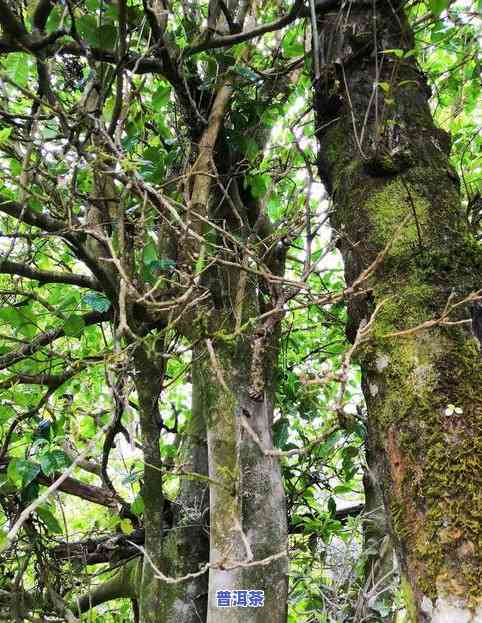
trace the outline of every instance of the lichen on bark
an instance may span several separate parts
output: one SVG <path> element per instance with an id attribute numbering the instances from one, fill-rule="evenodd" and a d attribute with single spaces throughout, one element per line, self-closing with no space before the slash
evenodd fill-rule
<path id="1" fill-rule="evenodd" d="M 251 336 L 240 336 L 233 344 L 230 340 L 216 343 L 219 370 L 206 364 L 202 369 L 208 430 L 210 494 L 210 560 L 216 566 L 209 572 L 208 623 L 241 621 L 279 623 L 286 619 L 287 580 L 287 530 L 285 501 L 279 465 L 274 457 L 266 456 L 242 427 L 240 419 L 245 418 L 266 449 L 272 448 L 271 426 L 272 422 L 272 396 L 266 392 L 262 400 L 253 400 L 249 395 L 253 340 Z M 232 590 L 255 589 L 265 591 L 265 607 L 259 608 L 222 610 L 216 607 L 216 591 L 227 588 Z M 266 559 L 274 555 L 274 559 L 261 567 L 250 566 L 245 563 Z M 236 562 L 238 567 L 229 569 Z"/>

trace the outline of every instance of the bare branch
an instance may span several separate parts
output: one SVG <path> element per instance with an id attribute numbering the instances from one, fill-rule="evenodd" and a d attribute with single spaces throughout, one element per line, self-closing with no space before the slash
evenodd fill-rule
<path id="1" fill-rule="evenodd" d="M 43 373 L 30 375 L 28 374 L 17 374 L 1 382 L 0 383 L 0 389 L 6 389 L 14 386 L 17 384 L 21 384 L 44 385 L 50 389 L 55 390 L 62 386 L 65 382 L 69 380 L 81 370 L 88 366 L 85 362 L 80 362 L 75 368 L 71 368 L 67 370 L 62 374 L 57 375 L 53 374 Z"/>
<path id="2" fill-rule="evenodd" d="M 60 327 L 44 332 L 37 336 L 31 341 L 15 351 L 10 352 L 0 357 L 0 370 L 8 367 L 31 356 L 37 352 L 43 347 L 54 342 L 57 339 L 65 336 L 64 328 Z M 85 326 L 89 326 L 110 320 L 110 316 L 109 312 L 90 312 L 82 316 Z"/>
<path id="3" fill-rule="evenodd" d="M 89 276 L 70 273 L 64 273 L 52 271 L 45 271 L 32 268 L 20 263 L 0 259 L 0 274 L 7 274 L 16 275 L 36 280 L 43 284 L 50 283 L 58 283 L 74 285 L 79 287 L 97 290 L 102 290 L 99 282 L 95 279 Z"/>
<path id="4" fill-rule="evenodd" d="M 78 457 L 66 470 L 62 475 L 58 478 L 37 498 L 24 509 L 13 526 L 8 533 L 5 540 L 0 546 L 0 552 L 7 550 L 10 546 L 21 528 L 33 512 L 49 498 L 71 475 L 79 462 L 87 457 L 99 439 L 105 432 L 108 426 L 107 424 L 97 433 Z"/>
<path id="5" fill-rule="evenodd" d="M 199 44 L 186 49 L 184 55 L 189 56 L 207 50 L 218 48 L 227 47 L 255 38 L 267 33 L 279 30 L 290 24 L 299 17 L 303 4 L 303 0 L 296 0 L 290 12 L 285 16 L 273 22 L 256 27 L 251 30 L 235 34 L 232 34 L 207 40 Z"/>
<path id="6" fill-rule="evenodd" d="M 58 490 L 90 502 L 116 510 L 118 510 L 119 504 L 112 493 L 104 488 L 93 485 L 86 484 L 71 477 L 67 477 L 58 485 Z M 41 484 L 48 486 L 52 485 L 56 478 L 60 478 L 58 473 L 52 478 L 39 473 L 36 480 Z M 80 455 L 75 459 L 80 466 L 83 460 Z"/>
<path id="7" fill-rule="evenodd" d="M 65 223 L 46 214 L 35 212 L 19 204 L 8 199 L 2 199 L 0 196 L 0 212 L 3 212 L 28 224 L 41 229 L 47 232 L 61 234 L 67 231 Z"/>

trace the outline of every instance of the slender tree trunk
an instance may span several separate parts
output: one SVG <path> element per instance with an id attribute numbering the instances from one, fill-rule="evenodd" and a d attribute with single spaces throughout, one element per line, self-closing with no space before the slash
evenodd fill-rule
<path id="1" fill-rule="evenodd" d="M 172 577 L 181 577 L 198 571 L 209 561 L 209 505 L 208 460 L 205 414 L 206 390 L 200 368 L 205 363 L 200 361 L 196 347 L 193 351 L 192 378 L 192 406 L 191 417 L 182 439 L 181 456 L 182 471 L 181 490 L 175 504 L 176 509 L 173 529 L 166 533 L 164 549 L 165 572 Z M 173 585 L 163 585 L 164 594 L 162 609 L 163 616 L 159 620 L 163 623 L 196 623 L 205 622 L 207 614 L 208 572 L 195 578 Z"/>
<path id="2" fill-rule="evenodd" d="M 321 14 L 318 23 L 323 60 L 327 62 L 315 87 L 318 135 L 320 142 L 319 171 L 333 198 L 335 210 L 333 225 L 340 234 L 348 285 L 353 283 L 392 240 L 383 261 L 363 285 L 371 293 L 353 297 L 348 308 L 354 329 L 369 318 L 376 305 L 383 304 L 374 322 L 371 339 L 359 352 L 369 416 L 369 433 L 403 575 L 407 606 L 413 622 L 482 622 L 482 513 L 480 491 L 482 480 L 482 369 L 479 345 L 470 332 L 470 324 L 435 324 L 424 329 L 398 335 L 393 334 L 441 317 L 451 308 L 450 321 L 470 319 L 469 304 L 449 307 L 480 288 L 482 261 L 481 250 L 471 236 L 460 201 L 458 181 L 448 162 L 449 136 L 434 126 L 428 103 L 429 92 L 412 56 L 400 58 L 388 51 L 413 49 L 412 37 L 398 2 L 379 1 L 371 5 L 353 1 L 345 11 Z"/>
<path id="3" fill-rule="evenodd" d="M 215 566 L 209 574 L 208 623 L 284 623 L 286 619 L 287 581 L 287 523 L 284 493 L 279 465 L 276 458 L 266 455 L 252 437 L 253 432 L 266 450 L 272 449 L 271 427 L 273 412 L 273 372 L 276 359 L 276 344 L 265 343 L 261 366 L 256 368 L 266 382 L 261 396 L 251 397 L 253 368 L 259 364 L 253 353 L 254 337 L 248 336 L 216 343 L 215 353 L 207 354 L 202 372 L 208 428 L 210 495 L 210 560 Z M 264 606 L 255 606 L 220 608 L 216 598 L 218 591 L 237 591 L 264 590 Z M 249 565 L 251 561 L 265 560 L 265 565 Z M 234 564 L 242 565 L 231 569 Z"/>
<path id="4" fill-rule="evenodd" d="M 181 490 L 175 504 L 173 528 L 167 529 L 159 512 L 163 507 L 161 468 L 159 449 L 160 421 L 157 403 L 162 380 L 163 367 L 158 358 L 140 348 L 136 354 L 137 373 L 136 384 L 140 403 L 145 465 L 143 494 L 144 498 L 145 550 L 156 567 L 171 578 L 178 578 L 198 571 L 209 560 L 209 516 L 208 455 L 206 434 L 205 409 L 208 400 L 203 376 L 199 371 L 200 366 L 206 363 L 199 361 L 196 348 L 193 357 L 192 379 L 193 393 L 191 418 L 183 436 L 181 455 L 182 471 Z M 153 566 L 146 557 L 143 561 L 137 558 L 128 562 L 108 581 L 95 587 L 77 600 L 73 608 L 77 613 L 83 613 L 100 604 L 121 597 L 130 597 L 136 600 L 140 599 L 140 621 L 163 623 L 197 623 L 207 621 L 208 573 L 203 574 L 188 581 L 168 583 L 155 577 Z"/>
<path id="5" fill-rule="evenodd" d="M 164 502 L 162 490 L 162 465 L 159 445 L 161 424 L 158 402 L 161 390 L 164 371 L 163 359 L 158 356 L 155 346 L 149 351 L 143 344 L 135 347 L 135 382 L 138 395 L 144 464 L 144 481 L 142 491 L 144 503 L 145 551 L 139 597 L 140 619 L 141 623 L 158 623 L 164 600 L 164 591 L 160 580 L 156 577 L 154 566 L 163 571 L 163 508 Z"/>

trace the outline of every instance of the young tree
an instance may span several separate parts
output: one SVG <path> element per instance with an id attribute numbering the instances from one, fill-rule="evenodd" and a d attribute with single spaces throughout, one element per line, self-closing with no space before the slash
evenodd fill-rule
<path id="1" fill-rule="evenodd" d="M 251 90 L 255 95 L 258 116 L 289 94 L 290 84 L 278 78 L 275 63 L 248 46 L 232 57 L 217 52 L 225 43 L 212 38 L 227 28 L 228 39 L 242 28 L 249 6 L 211 3 L 207 29 L 202 31 L 202 13 L 184 5 L 175 25 L 185 38 L 199 34 L 199 44 L 179 49 L 174 32 L 167 31 L 168 8 L 162 3 L 46 2 L 42 0 L 19 8 L 2 1 L 3 54 L 8 54 L 3 75 L 6 154 L 10 159 L 1 207 L 12 242 L 1 261 L 1 273 L 33 280 L 42 286 L 37 294 L 28 284 L 14 282 L 11 297 L 24 297 L 32 341 L 4 357 L 4 368 L 11 370 L 2 387 L 17 389 L 23 384 L 48 388 L 32 407 L 10 423 L 3 448 L 4 466 L 11 476 L 17 469 L 24 487 L 36 479 L 35 443 L 19 463 L 9 451 L 20 421 L 35 420 L 57 390 L 93 363 L 75 349 L 65 362 L 52 350 L 45 368 L 42 349 L 65 337 L 80 339 L 87 327 L 110 321 L 112 337 L 102 329 L 113 418 L 100 429 L 105 435 L 100 472 L 104 489 L 95 491 L 103 504 L 119 509 L 122 517 L 137 527 L 139 517 L 117 491 L 108 467 L 116 435 L 126 433 L 122 420 L 133 398 L 139 417 L 143 458 L 142 494 L 144 534 L 142 571 L 131 565 L 98 590 L 70 605 L 49 591 L 52 610 L 70 617 L 108 599 L 125 596 L 137 598 L 141 623 L 159 621 L 242 620 L 245 609 L 222 610 L 216 602 L 217 591 L 259 591 L 259 602 L 249 603 L 251 620 L 283 621 L 286 617 L 287 583 L 287 532 L 285 500 L 278 461 L 271 453 L 275 369 L 284 294 L 281 289 L 285 247 L 270 228 L 249 173 L 246 148 L 261 150 L 269 134 L 252 112 Z M 186 460 L 178 467 L 183 483 L 172 523 L 167 525 L 163 486 L 165 463 L 159 447 L 163 423 L 159 403 L 179 341 L 192 350 L 193 410 L 182 453 Z M 5 510 L 12 521 L 7 546 L 30 516 L 17 515 L 36 493 L 36 488 Z M 34 320 L 39 304 L 64 321 L 63 326 L 51 331 Z M 254 61 L 272 72 L 260 86 L 236 59 L 247 62 L 256 54 Z M 70 284 L 90 291 L 63 301 L 63 291 L 49 289 L 51 283 Z M 56 463 L 43 468 L 43 480 L 65 464 L 65 454 L 56 450 Z M 236 116 L 252 124 L 250 142 L 232 139 L 243 132 Z M 43 521 L 56 521 L 37 499 L 31 507 Z M 97 311 L 81 315 L 71 310 L 88 304 Z M 87 497 L 82 485 L 73 481 L 74 495 Z M 205 48 L 215 51 L 198 62 L 194 57 Z M 55 421 L 60 436 L 71 423 Z M 39 462 L 53 460 L 51 450 Z M 42 270 L 53 265 L 67 270 Z M 209 549 L 204 532 L 209 525 Z M 17 316 L 8 318 L 16 328 Z"/>

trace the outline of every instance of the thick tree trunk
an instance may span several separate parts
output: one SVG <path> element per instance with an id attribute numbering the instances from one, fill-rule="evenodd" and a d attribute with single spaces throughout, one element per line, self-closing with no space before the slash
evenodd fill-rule
<path id="1" fill-rule="evenodd" d="M 335 210 L 333 225 L 340 234 L 348 284 L 352 283 L 393 239 L 386 256 L 363 286 L 372 288 L 369 295 L 354 297 L 348 306 L 354 330 L 383 302 L 373 326 L 372 338 L 359 352 L 369 416 L 369 432 L 404 579 L 404 587 L 412 622 L 482 622 L 482 512 L 480 492 L 482 481 L 482 371 L 480 349 L 467 324 L 434 324 L 428 328 L 398 335 L 391 335 L 443 316 L 447 308 L 480 288 L 482 257 L 480 249 L 470 235 L 461 205 L 457 179 L 448 162 L 449 136 L 435 127 L 429 110 L 427 86 L 412 57 L 399 58 L 388 51 L 413 49 L 413 41 L 398 3 L 380 1 L 375 4 L 352 2 L 340 20 L 338 11 L 321 15 L 318 24 L 322 54 L 327 63 L 315 87 L 320 158 L 319 171 L 333 198 Z M 470 318 L 469 306 L 463 303 L 452 310 L 451 322 Z"/>
<path id="2" fill-rule="evenodd" d="M 210 570 L 207 623 L 284 623 L 286 619 L 287 579 L 287 525 L 285 499 L 278 459 L 265 454 L 253 438 L 253 432 L 267 450 L 272 449 L 271 429 L 273 410 L 273 394 L 272 379 L 275 360 L 273 344 L 267 345 L 262 358 L 263 362 L 258 371 L 266 381 L 260 400 L 250 398 L 252 374 L 257 362 L 253 355 L 253 336 L 217 343 L 214 355 L 207 354 L 202 373 L 205 390 L 205 407 L 208 424 L 209 471 L 210 483 L 210 561 L 216 566 Z M 220 607 L 217 598 L 218 591 L 252 591 L 264 591 L 264 604 L 257 607 L 249 604 L 249 592 L 247 607 Z M 264 565 L 251 565 L 250 562 L 265 560 Z M 243 425 L 243 421 L 248 423 L 250 431 Z"/>

